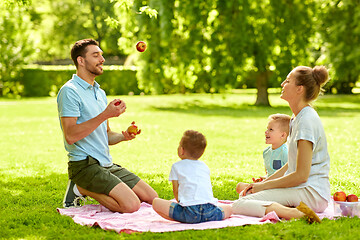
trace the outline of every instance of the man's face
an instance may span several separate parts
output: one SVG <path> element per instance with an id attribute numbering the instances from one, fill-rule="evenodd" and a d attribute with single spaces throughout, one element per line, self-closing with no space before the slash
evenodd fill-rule
<path id="1" fill-rule="evenodd" d="M 98 46 L 94 45 L 90 45 L 86 47 L 87 51 L 84 58 L 84 66 L 86 70 L 96 76 L 101 75 L 103 72 L 103 67 L 102 67 L 105 60 L 102 54 L 103 54 L 103 52 Z"/>

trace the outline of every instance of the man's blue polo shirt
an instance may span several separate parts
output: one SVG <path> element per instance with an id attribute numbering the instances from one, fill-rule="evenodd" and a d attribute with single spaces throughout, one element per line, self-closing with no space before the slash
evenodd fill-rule
<path id="1" fill-rule="evenodd" d="M 72 78 L 66 83 L 62 87 L 59 92 L 57 98 L 59 119 L 60 121 L 60 117 L 77 117 L 77 124 L 88 121 L 103 112 L 107 106 L 107 101 L 105 92 L 101 89 L 99 84 L 95 81 L 94 86 L 90 85 L 84 80 L 74 74 Z M 109 153 L 108 137 L 107 130 L 107 120 L 102 123 L 89 135 L 71 145 L 66 142 L 65 137 L 63 137 L 65 148 L 68 152 L 69 161 L 78 161 L 83 160 L 90 156 L 98 160 L 101 166 L 107 167 L 112 165 L 112 159 Z"/>

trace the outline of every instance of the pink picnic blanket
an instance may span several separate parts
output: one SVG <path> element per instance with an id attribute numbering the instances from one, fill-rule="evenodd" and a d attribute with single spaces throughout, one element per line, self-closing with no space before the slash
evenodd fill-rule
<path id="1" fill-rule="evenodd" d="M 87 205 L 77 208 L 69 208 L 65 209 L 59 208 L 57 210 L 60 214 L 72 217 L 75 223 L 90 226 L 98 226 L 105 230 L 113 230 L 119 233 L 124 232 L 130 233 L 133 232 L 163 232 L 189 230 L 198 230 L 220 228 L 235 226 L 240 226 L 254 224 L 275 223 L 281 221 L 274 211 L 261 218 L 239 215 L 233 215 L 229 218 L 221 221 L 214 221 L 195 224 L 188 224 L 171 221 L 164 219 L 153 210 L 151 205 L 146 203 L 141 203 L 141 207 L 137 212 L 131 213 L 122 213 L 112 212 L 103 206 L 101 205 Z M 332 203 L 329 206 L 324 213 L 319 214 L 319 218 L 333 218 L 334 212 Z M 233 201 L 225 200 L 220 201 L 220 203 L 227 204 L 233 203 Z"/>

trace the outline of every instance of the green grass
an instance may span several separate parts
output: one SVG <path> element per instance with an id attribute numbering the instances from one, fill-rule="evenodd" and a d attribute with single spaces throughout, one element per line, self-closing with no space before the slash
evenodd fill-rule
<path id="1" fill-rule="evenodd" d="M 67 181 L 67 158 L 62 141 L 62 134 L 59 126 L 55 98 L 38 98 L 34 99 L 9 100 L 5 99 L 0 100 L 0 226 L 0 238 L 9 239 L 157 239 L 199 238 L 220 239 L 294 239 L 315 238 L 322 239 L 357 238 L 360 234 L 360 218 L 342 218 L 338 220 L 325 220 L 321 225 L 308 225 L 303 221 L 291 221 L 255 226 L 234 227 L 202 231 L 188 231 L 168 233 L 142 233 L 129 235 L 82 226 L 74 223 L 71 218 L 59 215 L 56 210 L 61 204 Z M 262 151 L 266 146 L 264 142 L 264 133 L 267 123 L 267 116 L 274 113 L 291 113 L 285 101 L 281 100 L 278 93 L 271 94 L 270 99 L 273 108 L 252 106 L 257 96 L 252 92 L 242 91 L 236 94 L 210 95 L 133 96 L 120 96 L 127 102 L 127 112 L 119 118 L 110 120 L 111 128 L 116 131 L 124 130 L 134 119 L 143 131 L 135 140 L 110 147 L 113 160 L 136 173 L 153 187 L 162 198 L 173 199 L 171 185 L 167 179 L 172 163 L 178 160 L 176 153 L 179 140 L 185 129 L 194 129 L 204 133 L 208 141 L 208 146 L 202 159 L 207 163 L 211 171 L 214 194 L 218 199 L 236 200 L 235 186 L 238 181 L 250 181 L 251 177 L 263 175 Z M 360 166 L 357 162 L 360 158 L 359 138 L 360 128 L 360 95 L 348 96 L 326 96 L 320 98 L 315 104 L 323 123 L 327 135 L 331 164 L 330 180 L 332 193 L 339 190 L 360 195 Z M 109 95 L 109 100 L 116 98 Z"/>

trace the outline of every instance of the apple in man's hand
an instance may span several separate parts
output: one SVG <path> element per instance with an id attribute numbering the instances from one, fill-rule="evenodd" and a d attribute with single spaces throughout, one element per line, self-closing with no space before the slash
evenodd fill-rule
<path id="1" fill-rule="evenodd" d="M 135 125 L 135 121 L 134 120 L 128 128 L 127 131 L 128 133 L 137 135 L 141 133 L 141 129 L 137 129 L 139 128 Z"/>

